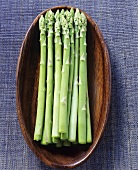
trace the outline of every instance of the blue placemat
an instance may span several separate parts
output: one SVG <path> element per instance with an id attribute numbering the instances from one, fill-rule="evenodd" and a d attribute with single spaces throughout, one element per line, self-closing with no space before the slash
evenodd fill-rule
<path id="1" fill-rule="evenodd" d="M 79 166 L 76 170 L 84 169 L 85 170 L 138 170 L 138 115 L 137 117 L 138 109 L 138 1 L 136 0 L 128 1 L 130 0 L 121 1 L 123 0 L 92 0 L 76 0 L 78 1 L 70 0 L 60 0 L 56 1 L 48 0 L 42 1 L 44 0 L 14 0 L 16 1 L 8 0 L 6 1 L 0 0 L 0 78 L 0 170 L 46 170 L 55 170 L 45 165 L 34 155 L 25 142 L 22 135 L 17 118 L 16 110 L 15 97 L 16 66 L 20 47 L 26 32 L 31 23 L 40 12 L 50 7 L 60 5 L 71 5 L 80 8 L 89 14 L 97 23 L 103 33 L 106 44 L 107 44 L 110 56 L 112 71 L 112 86 L 111 107 L 107 124 L 104 135 L 98 147 L 94 153 L 83 165 Z"/>

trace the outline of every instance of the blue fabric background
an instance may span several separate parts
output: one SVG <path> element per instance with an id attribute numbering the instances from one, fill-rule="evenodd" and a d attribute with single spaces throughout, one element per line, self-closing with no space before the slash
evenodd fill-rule
<path id="1" fill-rule="evenodd" d="M 103 33 L 106 44 L 107 44 L 110 56 L 112 71 L 112 86 L 111 107 L 107 124 L 104 135 L 98 147 L 93 154 L 83 165 L 79 166 L 76 170 L 134 170 L 138 170 L 138 92 L 138 1 L 136 0 L 90 0 L 56 0 L 13 0 L 0 0 L 0 170 L 55 170 L 41 163 L 38 159 L 32 152 L 24 141 L 19 125 L 16 112 L 15 96 L 16 68 L 19 51 L 25 34 L 31 23 L 40 12 L 50 7 L 60 5 L 71 5 L 80 8 L 89 14 L 97 23 Z"/>

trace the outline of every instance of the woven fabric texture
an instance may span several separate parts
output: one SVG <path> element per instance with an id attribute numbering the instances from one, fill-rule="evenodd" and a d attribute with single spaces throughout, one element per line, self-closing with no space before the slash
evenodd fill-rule
<path id="1" fill-rule="evenodd" d="M 86 162 L 75 169 L 80 170 L 138 170 L 138 89 L 138 1 L 136 0 L 90 0 L 59 0 L 55 1 L 51 0 L 13 0 L 0 0 L 0 13 L 1 11 L 0 20 L 0 170 L 55 170 L 43 164 L 34 154 L 30 149 L 24 140 L 18 122 L 16 110 L 16 95 L 15 91 L 16 87 L 16 67 L 20 48 L 26 32 L 32 22 L 39 13 L 46 9 L 56 5 L 69 5 L 77 7 L 83 10 L 91 16 L 95 20 L 103 34 L 106 43 L 108 48 L 110 57 L 112 74 L 112 86 L 111 105 L 107 125 L 105 129 L 105 132 L 100 143 L 94 153 Z"/>

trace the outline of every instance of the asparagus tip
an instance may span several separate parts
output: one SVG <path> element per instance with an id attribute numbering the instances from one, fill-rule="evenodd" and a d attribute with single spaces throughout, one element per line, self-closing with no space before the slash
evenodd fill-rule
<path id="1" fill-rule="evenodd" d="M 41 15 L 39 21 L 39 29 L 40 31 L 44 29 L 45 28 L 45 24 L 43 15 Z"/>
<path id="2" fill-rule="evenodd" d="M 74 21 L 75 25 L 79 25 L 80 15 L 79 9 L 77 7 L 74 17 Z"/>

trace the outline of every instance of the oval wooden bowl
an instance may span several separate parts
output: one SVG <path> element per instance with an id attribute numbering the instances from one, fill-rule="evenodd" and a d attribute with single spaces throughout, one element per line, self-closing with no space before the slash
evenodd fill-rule
<path id="1" fill-rule="evenodd" d="M 107 119 L 108 112 L 109 108 L 111 88 L 111 79 L 110 64 L 108 52 L 107 48 L 104 42 L 103 37 L 98 27 L 94 21 L 85 13 L 88 21 L 87 34 L 87 43 L 88 65 L 88 86 L 90 102 L 90 107 L 92 123 L 92 130 L 93 140 L 92 144 L 88 145 L 74 145 L 70 147 L 57 148 L 53 146 L 44 146 L 40 145 L 40 143 L 33 140 L 34 129 L 35 125 L 37 102 L 38 82 L 39 70 L 40 52 L 39 41 L 39 37 L 38 20 L 41 14 L 45 14 L 47 10 L 37 16 L 30 27 L 26 35 L 21 48 L 18 61 L 16 76 L 16 100 L 18 117 L 21 129 L 24 137 L 27 143 L 33 152 L 46 164 L 52 167 L 63 168 L 72 168 L 78 165 L 83 162 L 92 154 L 98 143 L 103 133 Z M 53 11 L 64 8 L 65 9 L 70 9 L 70 6 L 58 6 L 51 9 Z"/>

